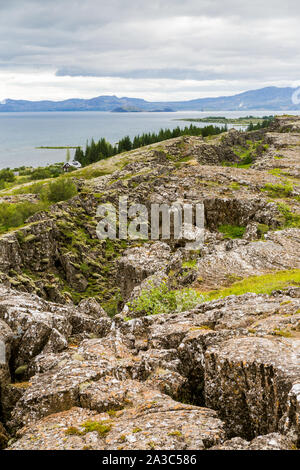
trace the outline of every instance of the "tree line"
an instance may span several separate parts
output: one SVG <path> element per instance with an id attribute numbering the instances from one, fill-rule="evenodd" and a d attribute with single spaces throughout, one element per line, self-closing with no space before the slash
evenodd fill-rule
<path id="1" fill-rule="evenodd" d="M 135 136 L 132 141 L 129 136 L 126 136 L 120 140 L 117 144 L 113 145 L 107 142 L 105 138 L 101 138 L 97 143 L 92 138 L 91 143 L 87 142 L 85 150 L 83 150 L 79 147 L 76 149 L 74 159 L 80 162 L 82 166 L 85 166 L 110 157 L 117 154 L 139 148 L 148 145 L 169 139 L 185 135 L 200 136 L 205 137 L 219 134 L 226 131 L 228 127 L 220 127 L 211 125 L 203 127 L 202 128 L 194 125 L 190 125 L 182 129 L 179 126 L 174 129 L 162 129 L 157 133 L 145 133 Z"/>
<path id="2" fill-rule="evenodd" d="M 251 121 L 246 130 L 249 131 L 258 130 L 269 127 L 274 118 L 273 116 L 264 116 L 263 119 L 263 121 L 256 123 L 258 124 L 254 124 Z"/>

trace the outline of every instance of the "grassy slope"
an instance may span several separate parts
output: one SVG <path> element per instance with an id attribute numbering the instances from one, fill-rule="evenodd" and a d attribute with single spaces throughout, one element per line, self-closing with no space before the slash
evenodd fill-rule
<path id="1" fill-rule="evenodd" d="M 204 293 L 205 300 L 213 300 L 233 295 L 241 295 L 246 293 L 267 294 L 271 294 L 272 291 L 287 288 L 285 287 L 291 286 L 300 285 L 300 269 L 294 269 L 292 270 L 279 271 L 272 273 L 270 273 L 259 276 L 252 276 L 239 281 L 235 282 L 229 287 Z"/>

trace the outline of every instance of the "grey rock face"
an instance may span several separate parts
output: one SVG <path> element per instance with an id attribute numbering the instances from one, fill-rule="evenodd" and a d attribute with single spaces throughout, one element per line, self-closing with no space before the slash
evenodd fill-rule
<path id="1" fill-rule="evenodd" d="M 295 446 L 293 441 L 284 436 L 277 433 L 271 433 L 266 435 L 257 437 L 250 442 L 238 437 L 229 440 L 220 445 L 214 446 L 209 450 L 252 450 L 295 450 Z"/>
<path id="2" fill-rule="evenodd" d="M 277 431 L 282 417 L 287 411 L 289 393 L 300 374 L 300 344 L 299 340 L 260 338 L 249 337 L 233 339 L 221 344 L 208 348 L 205 357 L 205 395 L 207 405 L 218 410 L 227 423 L 229 433 L 250 438 L 258 435 Z"/>
<path id="3" fill-rule="evenodd" d="M 141 247 L 130 249 L 125 252 L 122 258 L 118 259 L 118 276 L 123 296 L 126 299 L 135 287 L 141 284 L 142 281 L 153 274 L 164 269 L 167 265 L 170 258 L 170 248 L 166 243 L 158 242 L 151 245 L 145 245 Z"/>

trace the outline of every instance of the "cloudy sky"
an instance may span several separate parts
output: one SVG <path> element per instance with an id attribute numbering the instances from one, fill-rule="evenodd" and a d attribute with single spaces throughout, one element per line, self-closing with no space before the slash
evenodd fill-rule
<path id="1" fill-rule="evenodd" d="M 270 85 L 283 86 L 300 86 L 300 0 L 253 0 L 248 2 L 239 0 L 0 0 L 0 100 L 7 98 L 36 100 L 43 99 L 57 100 L 75 97 L 89 98 L 105 94 L 111 95 L 137 97 L 153 100 L 180 100 L 208 96 L 229 95 L 238 92 Z"/>

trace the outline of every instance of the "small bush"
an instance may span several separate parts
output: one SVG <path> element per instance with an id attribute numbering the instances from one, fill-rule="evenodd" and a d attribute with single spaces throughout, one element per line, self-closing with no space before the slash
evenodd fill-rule
<path id="1" fill-rule="evenodd" d="M 203 296 L 198 294 L 194 289 L 173 290 L 169 290 L 165 283 L 161 283 L 157 288 L 153 284 L 149 290 L 145 289 L 138 298 L 129 304 L 130 311 L 134 311 L 136 313 L 144 315 L 152 315 L 175 312 L 179 313 L 193 308 L 203 300 Z"/>
<path id="2" fill-rule="evenodd" d="M 44 168 L 38 168 L 32 171 L 30 175 L 30 179 L 33 180 L 38 180 L 50 178 L 52 177 L 51 171 L 47 168 L 46 167 Z"/>
<path id="3" fill-rule="evenodd" d="M 77 188 L 73 182 L 66 178 L 61 178 L 52 182 L 47 185 L 42 189 L 41 194 L 42 199 L 50 202 L 51 203 L 55 203 L 67 200 L 71 198 L 77 194 Z"/>
<path id="4" fill-rule="evenodd" d="M 22 176 L 26 176 L 28 181 L 33 180 L 41 180 L 49 178 L 55 178 L 61 175 L 63 172 L 62 164 L 52 164 L 54 165 L 49 165 L 45 167 L 31 168 L 33 167 L 24 168 L 20 168 L 19 171 L 19 175 Z"/>
<path id="5" fill-rule="evenodd" d="M 6 169 L 2 169 L 0 172 L 0 180 L 7 182 L 14 182 L 16 178 L 13 171 L 8 168 Z"/>
<path id="6" fill-rule="evenodd" d="M 24 224 L 24 223 L 30 216 L 39 211 L 45 209 L 46 204 L 43 202 L 36 204 L 25 202 L 23 203 L 14 204 L 4 203 L 0 203 L 0 232 L 2 233 L 12 228 L 15 228 Z"/>

